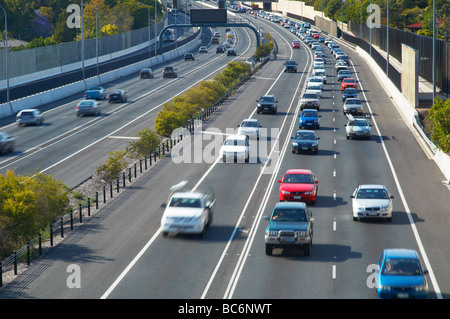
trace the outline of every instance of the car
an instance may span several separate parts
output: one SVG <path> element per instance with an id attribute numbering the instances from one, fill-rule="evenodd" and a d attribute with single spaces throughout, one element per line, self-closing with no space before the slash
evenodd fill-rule
<path id="1" fill-rule="evenodd" d="M 325 43 L 325 37 L 321 36 L 319 38 L 319 43 Z"/>
<path id="2" fill-rule="evenodd" d="M 226 38 L 233 38 L 234 36 L 233 32 L 231 31 L 227 31 L 226 34 Z"/>
<path id="3" fill-rule="evenodd" d="M 292 145 L 292 153 L 308 152 L 312 152 L 314 154 L 318 154 L 319 144 L 318 140 L 320 139 L 313 130 L 298 130 L 295 135 L 291 139 L 293 140 Z"/>
<path id="4" fill-rule="evenodd" d="M 227 38 L 226 41 L 227 42 L 231 45 L 231 44 L 235 43 L 234 42 L 233 38 Z"/>
<path id="5" fill-rule="evenodd" d="M 44 117 L 42 113 L 37 109 L 25 109 L 20 111 L 19 111 L 16 116 L 16 121 L 19 126 L 24 125 L 32 124 L 37 125 L 42 124 L 44 121 Z"/>
<path id="6" fill-rule="evenodd" d="M 343 113 L 346 114 L 358 114 L 362 115 L 363 113 L 363 108 L 361 100 L 357 97 L 358 98 L 347 98 L 344 103 L 343 106 Z"/>
<path id="7" fill-rule="evenodd" d="M 219 44 L 219 38 L 215 37 L 213 37 L 211 41 L 211 44 Z"/>
<path id="8" fill-rule="evenodd" d="M 406 298 L 423 299 L 428 297 L 428 285 L 426 276 L 429 272 L 422 267 L 417 251 L 413 249 L 399 248 L 388 248 L 383 250 L 378 260 L 375 271 L 375 277 L 377 294 L 380 299 L 408 299 Z"/>
<path id="9" fill-rule="evenodd" d="M 314 63 L 318 62 L 322 64 L 323 67 L 326 63 L 325 59 L 321 57 L 315 56 L 314 59 Z"/>
<path id="10" fill-rule="evenodd" d="M 355 88 L 349 87 L 342 91 L 342 101 L 345 102 L 347 98 L 357 98 L 359 97 L 359 93 L 358 92 Z"/>
<path id="11" fill-rule="evenodd" d="M 177 77 L 177 73 L 176 73 L 174 68 L 171 66 L 165 66 L 162 72 L 163 78 L 175 78 Z"/>
<path id="12" fill-rule="evenodd" d="M 184 55 L 184 59 L 185 61 L 190 60 L 194 61 L 195 59 L 195 57 L 193 53 L 185 53 Z"/>
<path id="13" fill-rule="evenodd" d="M 246 135 L 237 134 L 233 134 L 228 136 L 225 140 L 221 149 L 220 150 L 220 155 L 224 163 L 228 161 L 229 159 L 233 159 L 233 161 L 240 162 L 244 161 L 247 163 L 249 160 L 249 137 Z"/>
<path id="14" fill-rule="evenodd" d="M 0 156 L 9 152 L 13 152 L 15 145 L 15 139 L 11 137 L 8 133 L 4 132 L 0 132 Z"/>
<path id="15" fill-rule="evenodd" d="M 304 109 L 308 109 L 313 108 L 317 110 L 318 111 L 320 111 L 320 101 L 318 96 L 314 93 L 306 91 L 303 95 L 300 101 L 300 110 L 303 111 Z"/>
<path id="16" fill-rule="evenodd" d="M 219 44 L 216 48 L 216 53 L 222 53 L 226 52 L 226 49 L 223 45 Z"/>
<path id="17" fill-rule="evenodd" d="M 292 44 L 292 48 L 295 49 L 300 49 L 300 42 L 298 41 L 293 41 Z"/>
<path id="18" fill-rule="evenodd" d="M 341 81 L 341 90 L 343 91 L 347 88 L 353 88 L 357 89 L 358 85 L 357 84 L 357 80 L 354 78 L 346 78 Z"/>
<path id="19" fill-rule="evenodd" d="M 312 50 L 315 50 L 320 46 L 319 43 L 314 41 L 315 42 L 311 42 L 309 43 L 310 45 Z"/>
<path id="20" fill-rule="evenodd" d="M 297 64 L 295 60 L 288 60 L 284 63 L 285 69 L 284 67 L 284 72 L 297 72 Z"/>
<path id="21" fill-rule="evenodd" d="M 213 221 L 213 214 L 215 206 L 215 195 L 211 192 L 187 191 L 176 191 L 170 198 L 162 216 L 161 221 L 162 236 L 166 236 L 170 233 L 196 234 L 203 237 L 207 228 L 210 227 Z"/>
<path id="22" fill-rule="evenodd" d="M 228 48 L 227 51 L 227 56 L 236 56 L 237 54 L 236 50 L 233 48 Z"/>
<path id="23" fill-rule="evenodd" d="M 76 107 L 76 114 L 77 116 L 86 115 L 94 115 L 101 114 L 100 102 L 99 102 L 95 100 L 83 100 L 78 103 Z"/>
<path id="24" fill-rule="evenodd" d="M 312 247 L 313 229 L 314 219 L 306 204 L 302 202 L 280 202 L 275 204 L 274 208 L 270 216 L 265 216 L 264 218 L 269 221 L 268 225 L 265 231 L 265 254 L 271 256 L 274 248 L 301 248 L 305 256 L 310 256 Z"/>
<path id="25" fill-rule="evenodd" d="M 314 33 L 313 35 L 313 39 L 319 40 L 320 38 L 320 34 L 318 33 Z"/>
<path id="26" fill-rule="evenodd" d="M 347 78 L 350 78 L 351 76 L 351 74 L 349 70 L 340 70 L 338 73 L 338 80 L 340 83 L 343 79 Z"/>
<path id="27" fill-rule="evenodd" d="M 346 129 L 346 139 L 361 138 L 370 139 L 371 137 L 371 127 L 370 118 L 368 117 L 355 117 L 350 114 L 347 116 L 346 125 L 345 123 Z"/>
<path id="28" fill-rule="evenodd" d="M 214 32 L 214 37 L 220 37 L 220 32 Z"/>
<path id="29" fill-rule="evenodd" d="M 244 119 L 240 125 L 238 125 L 239 128 L 237 134 L 247 135 L 251 138 L 255 138 L 255 139 L 259 140 L 260 134 L 260 130 L 261 126 L 258 120 L 259 119 Z"/>
<path id="30" fill-rule="evenodd" d="M 277 102 L 279 102 L 275 99 L 274 95 L 266 94 L 268 95 L 262 95 L 259 100 L 255 101 L 258 103 L 257 106 L 257 114 L 261 113 L 262 112 L 269 112 L 273 114 L 277 114 Z"/>
<path id="31" fill-rule="evenodd" d="M 284 175 L 283 178 L 278 180 L 280 184 L 279 191 L 279 197 L 280 201 L 298 201 L 310 203 L 315 204 L 317 198 L 318 188 L 318 179 L 312 171 L 308 169 L 288 169 Z"/>
<path id="32" fill-rule="evenodd" d="M 391 222 L 392 219 L 393 204 L 392 200 L 395 196 L 390 195 L 385 185 L 377 184 L 360 184 L 355 190 L 351 196 L 352 202 L 352 213 L 354 222 L 363 218 L 381 218 Z"/>
<path id="33" fill-rule="evenodd" d="M 319 68 L 317 67 L 323 68 L 324 66 L 324 61 L 322 60 L 314 60 L 313 66 L 315 67 L 313 68 Z"/>
<path id="34" fill-rule="evenodd" d="M 321 116 L 316 109 L 305 109 L 298 115 L 299 117 L 299 127 L 300 129 L 313 127 L 317 129 L 320 129 L 320 118 Z"/>
<path id="35" fill-rule="evenodd" d="M 342 61 L 337 61 L 335 65 L 336 72 L 338 72 L 342 70 L 348 70 L 348 66 L 346 62 Z"/>
<path id="36" fill-rule="evenodd" d="M 323 69 L 313 69 L 312 76 L 314 78 L 319 78 L 324 83 L 322 84 L 326 84 L 327 80 L 325 79 L 327 78 L 326 71 Z"/>
<path id="37" fill-rule="evenodd" d="M 318 76 L 310 76 L 312 77 L 308 77 L 307 82 L 307 89 L 310 86 L 320 86 L 322 90 L 323 89 L 324 83 L 322 78 Z"/>
<path id="38" fill-rule="evenodd" d="M 122 89 L 118 89 L 111 91 L 108 95 L 108 102 L 111 103 L 116 102 L 120 102 L 124 103 L 127 102 L 127 91 L 126 91 Z"/>
<path id="39" fill-rule="evenodd" d="M 141 68 L 140 75 L 140 79 L 149 78 L 153 78 L 154 76 L 153 70 L 150 68 L 143 68 L 142 70 Z"/>
<path id="40" fill-rule="evenodd" d="M 335 59 L 339 60 L 337 61 L 342 61 L 346 63 L 348 65 L 350 65 L 350 57 L 349 59 L 348 55 L 344 54 L 345 55 L 341 55 Z"/>
<path id="41" fill-rule="evenodd" d="M 198 53 L 207 53 L 208 51 L 206 46 L 200 46 L 199 51 L 198 49 Z"/>
<path id="42" fill-rule="evenodd" d="M 319 98 L 322 96 L 322 91 L 323 85 L 319 84 L 316 84 L 312 82 L 308 82 L 307 90 L 306 92 L 312 93 L 316 94 Z"/>
<path id="43" fill-rule="evenodd" d="M 102 100 L 106 98 L 106 91 L 103 87 L 99 86 L 95 86 L 87 89 L 84 93 L 85 99 L 91 99 Z"/>
<path id="44" fill-rule="evenodd" d="M 226 41 L 222 44 L 226 49 L 231 48 L 231 44 L 228 42 Z"/>

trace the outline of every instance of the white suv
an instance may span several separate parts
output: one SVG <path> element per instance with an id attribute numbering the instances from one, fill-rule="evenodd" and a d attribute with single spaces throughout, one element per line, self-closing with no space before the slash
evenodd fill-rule
<path id="1" fill-rule="evenodd" d="M 233 134 L 228 136 L 225 141 L 220 151 L 220 155 L 222 156 L 223 162 L 227 162 L 230 159 L 236 160 L 238 162 L 242 161 L 249 162 L 249 137 L 246 135 L 237 134 Z"/>

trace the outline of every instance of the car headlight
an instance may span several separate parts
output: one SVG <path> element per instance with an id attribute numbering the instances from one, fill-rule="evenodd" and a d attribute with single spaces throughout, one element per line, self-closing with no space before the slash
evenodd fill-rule
<path id="1" fill-rule="evenodd" d="M 262 106 L 259 102 L 257 106 L 260 107 Z"/>
<path id="2" fill-rule="evenodd" d="M 315 147 L 319 144 L 316 142 L 315 142 L 311 144 L 313 145 L 311 146 Z"/>
<path id="3" fill-rule="evenodd" d="M 426 284 L 424 285 L 416 286 L 415 289 L 415 291 L 420 292 L 424 292 L 428 290 L 428 288 Z"/>
<path id="4" fill-rule="evenodd" d="M 306 231 L 300 231 L 296 232 L 297 237 L 305 237 L 307 233 Z"/>
<path id="5" fill-rule="evenodd" d="M 362 211 L 360 212 L 365 211 L 365 207 L 361 206 L 359 207 L 357 207 L 357 211 Z"/>
<path id="6" fill-rule="evenodd" d="M 391 287 L 386 285 L 380 285 L 379 288 L 381 290 L 390 291 L 391 289 Z"/>
<path id="7" fill-rule="evenodd" d="M 290 194 L 290 192 L 283 190 L 280 192 L 283 194 Z"/>
<path id="8" fill-rule="evenodd" d="M 298 145 L 298 143 L 294 142 L 292 144 L 293 147 L 297 147 Z"/>
<path id="9" fill-rule="evenodd" d="M 309 195 L 314 193 L 314 191 L 308 191 L 310 192 L 306 192 L 303 194 Z"/>
<path id="10" fill-rule="evenodd" d="M 268 231 L 267 230 L 266 235 L 269 236 L 273 237 L 278 236 L 278 231 Z"/>

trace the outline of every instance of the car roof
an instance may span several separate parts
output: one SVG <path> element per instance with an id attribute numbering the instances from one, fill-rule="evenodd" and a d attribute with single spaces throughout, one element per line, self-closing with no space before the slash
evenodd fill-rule
<path id="1" fill-rule="evenodd" d="M 306 208 L 306 204 L 303 202 L 277 202 L 275 206 L 274 205 L 274 209 L 277 208 L 302 208 L 302 209 Z"/>
<path id="2" fill-rule="evenodd" d="M 412 249 L 398 248 L 388 248 L 390 249 L 385 249 L 384 252 L 386 257 L 391 259 L 398 258 L 407 258 L 418 259 L 418 255 L 416 251 Z"/>
<path id="3" fill-rule="evenodd" d="M 387 188 L 383 185 L 379 184 L 363 184 L 358 186 L 360 187 L 358 188 L 363 189 L 385 189 Z"/>
<path id="4" fill-rule="evenodd" d="M 181 191 L 179 192 L 175 192 L 172 197 L 185 198 L 200 198 L 204 195 L 202 193 L 196 192 L 190 192 L 186 191 L 186 192 Z"/>
<path id="5" fill-rule="evenodd" d="M 286 174 L 304 174 L 311 175 L 312 173 L 312 171 L 308 169 L 288 169 L 286 172 Z"/>
<path id="6" fill-rule="evenodd" d="M 258 119 L 245 119 L 241 122 L 258 122 Z"/>
<path id="7" fill-rule="evenodd" d="M 238 134 L 232 134 L 230 135 L 225 139 L 229 140 L 233 139 L 234 140 L 243 140 L 249 137 L 246 136 L 248 135 Z"/>

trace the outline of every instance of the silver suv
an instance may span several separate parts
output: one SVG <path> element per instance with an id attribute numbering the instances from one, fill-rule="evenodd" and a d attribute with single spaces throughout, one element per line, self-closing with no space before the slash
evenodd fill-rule
<path id="1" fill-rule="evenodd" d="M 371 129 L 372 123 L 371 125 L 369 117 L 353 117 L 351 114 L 347 115 L 347 120 L 345 126 L 346 126 L 345 130 L 346 130 L 346 139 L 361 138 L 370 139 L 371 137 Z"/>
<path id="2" fill-rule="evenodd" d="M 303 202 L 278 202 L 273 209 L 271 216 L 266 216 L 265 219 L 269 221 L 269 224 L 265 231 L 265 249 L 266 255 L 272 255 L 273 249 L 278 247 L 285 248 L 302 248 L 306 256 L 310 256 L 312 245 L 313 229 L 314 219 L 306 204 Z"/>
<path id="3" fill-rule="evenodd" d="M 314 93 L 306 91 L 301 99 L 300 107 L 302 111 L 305 109 L 316 109 L 318 112 L 320 109 L 320 101 L 317 95 Z"/>
<path id="4" fill-rule="evenodd" d="M 272 114 L 276 114 L 277 112 L 277 99 L 276 101 L 274 95 L 262 95 L 259 100 L 255 101 L 258 103 L 257 106 L 257 113 L 264 112 L 271 112 Z"/>

